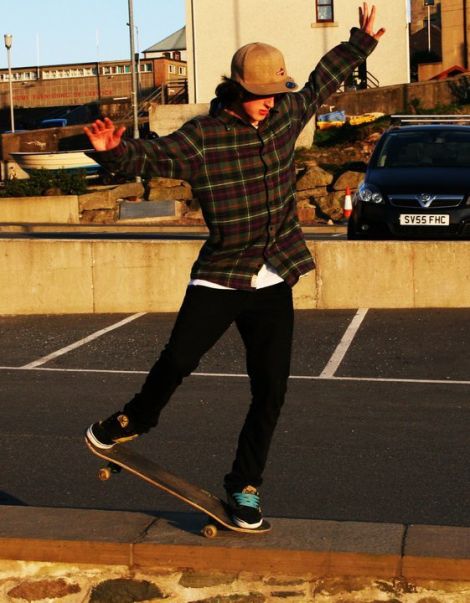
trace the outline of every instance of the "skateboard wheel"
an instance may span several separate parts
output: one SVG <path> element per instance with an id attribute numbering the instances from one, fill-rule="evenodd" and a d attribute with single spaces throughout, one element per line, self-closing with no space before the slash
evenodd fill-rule
<path id="1" fill-rule="evenodd" d="M 208 524 L 202 529 L 202 533 L 204 537 L 209 538 L 214 538 L 218 535 L 217 534 L 218 531 L 216 526 L 212 524 Z"/>
<path id="2" fill-rule="evenodd" d="M 104 468 L 99 469 L 98 474 L 98 476 L 101 481 L 105 481 L 109 480 L 112 474 L 112 470 L 108 467 Z"/>

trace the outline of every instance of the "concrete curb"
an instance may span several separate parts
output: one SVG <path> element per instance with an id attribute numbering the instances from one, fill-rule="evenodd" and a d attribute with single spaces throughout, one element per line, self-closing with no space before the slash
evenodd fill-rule
<path id="1" fill-rule="evenodd" d="M 292 575 L 316 573 L 325 577 L 348 576 L 369 576 L 412 580 L 417 579 L 459 581 L 468 581 L 470 574 L 470 528 L 462 527 L 430 526 L 326 521 L 298 519 L 271 519 L 274 531 L 264 536 L 249 536 L 223 532 L 214 540 L 204 539 L 199 533 L 206 520 L 202 514 L 178 513 L 155 516 L 142 513 L 74 509 L 1 506 L 0 559 L 54 563 L 116 565 L 132 568 L 168 568 L 201 571 L 242 572 L 249 568 L 250 572 Z"/>
<path id="2" fill-rule="evenodd" d="M 18 233 L 27 234 L 31 233 L 50 234 L 64 233 L 75 234 L 106 234 L 110 233 L 117 234 L 125 233 L 134 234 L 149 234 L 156 233 L 160 234 L 189 233 L 208 234 L 208 229 L 203 225 L 196 225 L 176 224 L 172 225 L 157 223 L 143 223 L 137 220 L 127 220 L 112 224 L 71 224 L 67 223 L 35 224 L 18 222 L 4 223 L 0 222 L 0 233 Z M 346 225 L 342 224 L 320 224 L 316 225 L 302 225 L 303 232 L 307 234 L 323 234 L 327 235 L 340 234 L 346 234 Z"/>

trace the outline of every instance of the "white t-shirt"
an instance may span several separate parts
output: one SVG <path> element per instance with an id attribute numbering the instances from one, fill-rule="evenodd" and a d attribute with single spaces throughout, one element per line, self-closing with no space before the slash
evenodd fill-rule
<path id="1" fill-rule="evenodd" d="M 259 289 L 271 286 L 279 283 L 283 281 L 274 268 L 265 262 L 257 274 L 253 275 L 251 283 L 254 288 Z M 204 279 L 191 279 L 189 283 L 190 286 L 203 286 L 211 288 L 229 290 L 236 290 Z"/>

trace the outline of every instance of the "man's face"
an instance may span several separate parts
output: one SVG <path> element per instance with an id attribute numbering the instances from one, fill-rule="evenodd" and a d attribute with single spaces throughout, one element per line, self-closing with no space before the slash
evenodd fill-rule
<path id="1" fill-rule="evenodd" d="M 261 96 L 249 95 L 241 104 L 242 108 L 250 123 L 256 126 L 268 116 L 270 111 L 274 107 L 275 101 L 275 96 Z"/>

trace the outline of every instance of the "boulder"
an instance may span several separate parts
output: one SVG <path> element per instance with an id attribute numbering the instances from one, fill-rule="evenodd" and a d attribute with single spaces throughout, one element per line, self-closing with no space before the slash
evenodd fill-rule
<path id="1" fill-rule="evenodd" d="M 317 187 L 315 188 L 307 189 L 299 191 L 296 191 L 296 198 L 298 202 L 305 200 L 311 200 L 311 198 L 320 197 L 324 196 L 328 194 L 327 187 Z"/>
<path id="2" fill-rule="evenodd" d="M 118 199 L 130 197 L 142 197 L 145 189 L 141 183 L 133 182 L 113 186 L 108 186 L 98 187 L 92 191 L 79 196 L 79 207 L 81 212 L 86 211 L 104 209 L 116 209 Z"/>
<path id="3" fill-rule="evenodd" d="M 337 222 L 343 218 L 343 193 L 329 193 L 321 197 L 317 197 L 313 200 L 316 210 L 316 214 L 318 218 L 326 220 L 330 219 Z"/>
<path id="4" fill-rule="evenodd" d="M 146 183 L 146 191 L 145 198 L 150 201 L 169 200 L 190 200 L 192 197 L 192 190 L 190 185 L 186 181 L 175 179 L 156 177 Z"/>
<path id="5" fill-rule="evenodd" d="M 348 187 L 352 190 L 356 190 L 361 181 L 364 179 L 364 173 L 360 172 L 351 171 L 347 171 L 342 174 L 339 177 L 335 182 L 333 186 L 334 191 L 344 191 Z"/>
<path id="6" fill-rule="evenodd" d="M 307 165 L 305 172 L 297 181 L 296 186 L 297 190 L 301 191 L 303 190 L 315 188 L 323 186 L 328 186 L 333 180 L 333 176 L 321 168 L 315 165 Z"/>

